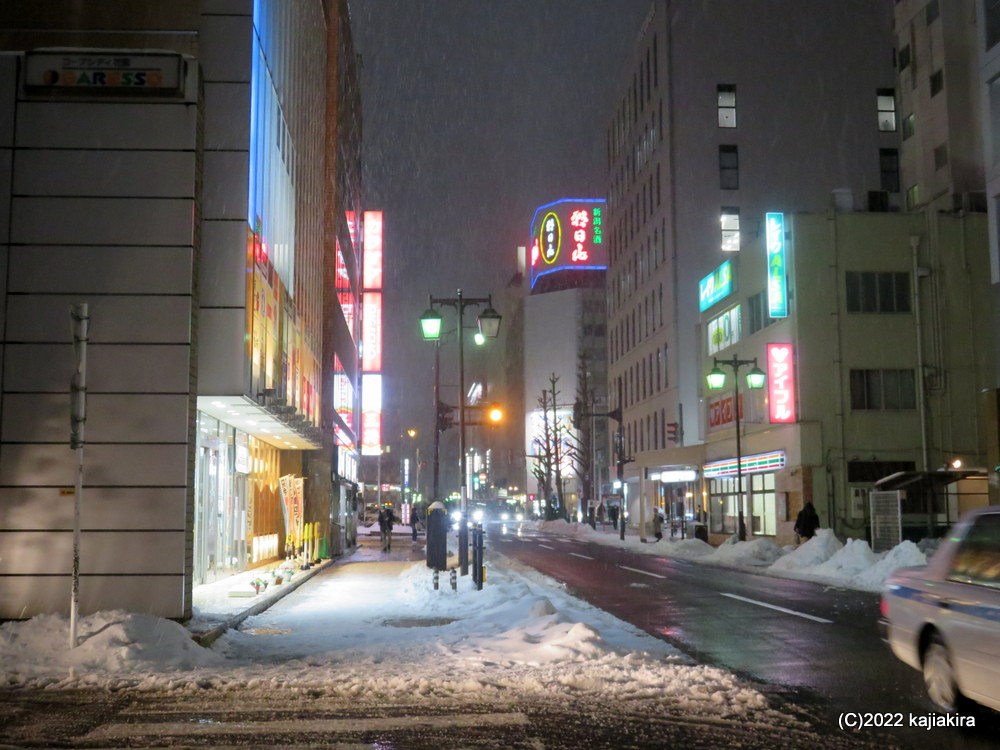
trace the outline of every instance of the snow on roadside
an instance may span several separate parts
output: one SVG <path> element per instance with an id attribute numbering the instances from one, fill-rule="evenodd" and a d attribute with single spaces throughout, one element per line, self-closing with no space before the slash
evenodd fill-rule
<path id="1" fill-rule="evenodd" d="M 623 702 L 635 710 L 658 710 L 674 716 L 704 716 L 784 723 L 793 719 L 770 708 L 763 694 L 723 669 L 698 664 L 670 645 L 568 594 L 563 585 L 509 558 L 489 552 L 489 579 L 481 592 L 473 589 L 469 578 L 461 578 L 456 592 L 442 578 L 440 590 L 433 590 L 431 573 L 423 562 L 342 562 L 319 572 L 307 584 L 218 640 L 211 650 L 195 646 L 184 626 L 160 618 L 121 612 L 103 612 L 80 619 L 81 646 L 68 650 L 68 619 L 50 614 L 0 626 L 0 683 L 9 688 L 59 688 L 91 687 L 182 692 L 251 690 L 270 695 L 276 689 L 307 690 L 364 704 L 404 698 L 410 702 L 477 699 L 503 701 L 518 699 L 586 699 Z"/>
<path id="2" fill-rule="evenodd" d="M 869 592 L 879 592 L 888 578 L 899 568 L 925 565 L 937 546 L 923 541 L 920 546 L 906 540 L 887 552 L 874 554 L 865 540 L 848 539 L 846 544 L 838 540 L 831 529 L 818 529 L 815 537 L 797 546 L 780 548 L 764 537 L 739 543 L 734 536 L 717 548 L 697 539 L 666 539 L 661 543 L 642 542 L 633 528 L 627 529 L 625 541 L 607 527 L 596 531 L 586 524 L 570 524 L 563 521 L 530 522 L 531 526 L 546 532 L 567 535 L 607 545 L 624 547 L 634 552 L 678 558 L 754 571 L 768 575 L 813 581 Z M 929 550 L 926 555 L 921 548 Z"/>

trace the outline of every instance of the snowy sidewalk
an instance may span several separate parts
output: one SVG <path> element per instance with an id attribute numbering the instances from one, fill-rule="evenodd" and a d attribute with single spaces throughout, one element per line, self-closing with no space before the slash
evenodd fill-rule
<path id="1" fill-rule="evenodd" d="M 247 618 L 259 614 L 290 593 L 321 571 L 331 566 L 359 562 L 424 560 L 425 540 L 422 535 L 413 543 L 407 526 L 405 539 L 400 532 L 393 535 L 393 550 L 389 553 L 382 552 L 377 538 L 361 536 L 358 547 L 341 557 L 324 560 L 304 571 L 288 563 L 274 563 L 226 577 L 214 582 L 193 587 L 193 617 L 184 624 L 197 642 L 208 646 L 227 630 L 236 627 Z M 291 578 L 277 585 L 271 571 L 292 570 Z M 256 594 L 252 582 L 258 579 L 266 581 L 268 586 Z"/>

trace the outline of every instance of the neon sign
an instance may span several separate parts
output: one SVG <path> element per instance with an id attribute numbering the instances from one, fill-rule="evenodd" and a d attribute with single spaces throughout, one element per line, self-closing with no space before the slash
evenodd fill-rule
<path id="1" fill-rule="evenodd" d="M 364 248 L 363 289 L 382 289 L 383 232 L 382 211 L 365 211 L 364 216 Z"/>
<path id="2" fill-rule="evenodd" d="M 794 356 L 792 344 L 767 344 L 769 415 L 771 423 L 792 423 L 796 422 L 795 399 Z"/>
<path id="3" fill-rule="evenodd" d="M 365 291 L 363 295 L 363 308 L 362 323 L 363 329 L 362 368 L 363 372 L 379 372 L 382 368 L 382 293 L 375 291 Z"/>
<path id="4" fill-rule="evenodd" d="M 546 274 L 565 269 L 603 270 L 607 268 L 607 256 L 603 241 L 603 225 L 605 201 L 586 199 L 567 199 L 543 206 L 536 210 L 532 225 L 532 239 L 530 263 L 531 286 L 533 287 L 538 278 Z"/>
<path id="5" fill-rule="evenodd" d="M 732 269 L 730 261 L 726 261 L 710 274 L 699 281 L 699 310 L 704 311 L 720 300 L 729 295 L 733 290 Z"/>
<path id="6" fill-rule="evenodd" d="M 766 243 L 768 280 L 767 285 L 767 295 L 769 314 L 770 318 L 783 318 L 788 316 L 784 222 L 782 213 L 770 212 L 766 214 Z"/>

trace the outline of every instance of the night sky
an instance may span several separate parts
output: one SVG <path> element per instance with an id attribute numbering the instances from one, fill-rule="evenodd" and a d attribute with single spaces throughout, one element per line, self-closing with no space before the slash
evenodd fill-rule
<path id="1" fill-rule="evenodd" d="M 350 0 L 355 46 L 360 55 L 363 109 L 365 209 L 385 211 L 384 412 L 383 443 L 399 446 L 399 434 L 412 425 L 421 431 L 420 449 L 430 456 L 433 420 L 433 347 L 420 339 L 418 321 L 430 295 L 453 298 L 460 287 L 465 297 L 484 297 L 503 288 L 516 271 L 516 247 L 528 243 L 529 224 L 536 207 L 560 198 L 605 197 L 606 124 L 651 0 Z M 443 396 L 455 404 L 457 357 L 452 348 L 442 347 L 442 372 Z M 446 328 L 456 320 L 453 310 L 442 309 Z M 474 311 L 468 310 L 466 323 L 474 322 Z"/>

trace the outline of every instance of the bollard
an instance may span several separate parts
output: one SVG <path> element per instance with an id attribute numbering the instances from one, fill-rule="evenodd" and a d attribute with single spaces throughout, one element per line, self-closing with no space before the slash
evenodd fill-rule
<path id="1" fill-rule="evenodd" d="M 439 571 L 435 569 L 433 572 L 433 587 L 435 591 L 439 590 Z"/>
<path id="2" fill-rule="evenodd" d="M 453 568 L 450 572 L 450 580 L 452 589 L 457 591 L 457 571 Z"/>

